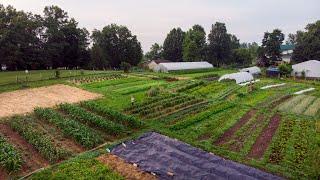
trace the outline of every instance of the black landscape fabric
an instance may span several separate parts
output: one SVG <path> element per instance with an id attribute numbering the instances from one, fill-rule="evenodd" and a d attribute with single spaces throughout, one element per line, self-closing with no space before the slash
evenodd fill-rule
<path id="1" fill-rule="evenodd" d="M 282 178 L 245 165 L 221 158 L 221 157 L 211 154 L 182 142 L 154 132 L 148 132 L 137 139 L 128 141 L 118 145 L 112 149 L 111 153 L 120 157 L 131 163 L 136 163 L 143 171 L 155 173 L 160 179 L 238 179 L 271 179 L 273 180 Z"/>

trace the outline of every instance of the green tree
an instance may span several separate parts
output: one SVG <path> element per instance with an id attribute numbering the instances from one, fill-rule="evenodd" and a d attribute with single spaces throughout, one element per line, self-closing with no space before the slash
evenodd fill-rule
<path id="1" fill-rule="evenodd" d="M 183 42 L 185 34 L 181 29 L 182 28 L 175 28 L 171 30 L 167 36 L 163 44 L 163 55 L 164 59 L 170 60 L 175 62 L 184 60 L 183 59 L 183 56 L 182 51 L 183 47 Z"/>
<path id="2" fill-rule="evenodd" d="M 250 53 L 250 49 L 242 48 L 237 48 L 239 49 L 234 49 L 232 53 L 232 57 L 233 63 L 237 65 L 238 66 L 244 67 L 245 66 L 251 65 L 253 60 L 253 56 L 251 52 Z"/>
<path id="3" fill-rule="evenodd" d="M 236 49 L 240 48 L 240 41 L 235 35 L 229 34 L 231 42 L 231 49 Z"/>
<path id="4" fill-rule="evenodd" d="M 208 41 L 209 41 L 207 49 L 207 57 L 208 61 L 218 67 L 222 65 L 230 64 L 230 59 L 232 52 L 231 41 L 230 36 L 227 32 L 227 30 L 225 24 L 220 22 L 216 22 L 212 27 L 212 28 L 208 36 Z"/>
<path id="5" fill-rule="evenodd" d="M 102 50 L 99 46 L 95 45 L 94 44 L 90 51 L 90 62 L 89 67 L 93 69 L 101 69 L 99 70 L 107 69 L 108 65 L 108 63 L 106 59 L 104 57 Z"/>
<path id="6" fill-rule="evenodd" d="M 137 65 L 141 60 L 143 55 L 140 42 L 138 41 L 136 36 L 131 34 L 130 30 L 127 27 L 114 24 L 110 24 L 112 25 L 105 26 L 101 31 L 95 30 L 92 35 L 93 41 L 94 46 L 98 46 L 102 50 L 103 56 L 103 61 L 108 63 L 111 67 L 119 68 L 121 63 L 122 62 L 126 62 L 132 65 Z"/>
<path id="7" fill-rule="evenodd" d="M 205 31 L 203 27 L 199 25 L 194 25 L 186 34 L 183 43 L 183 60 L 186 61 L 200 61 L 204 59 L 205 57 L 206 36 L 206 35 Z"/>
<path id="8" fill-rule="evenodd" d="M 272 33 L 266 32 L 265 33 L 262 42 L 262 46 L 264 53 L 264 54 L 268 59 L 270 62 L 270 63 L 281 60 L 281 54 L 280 45 L 283 43 L 284 39 L 284 34 L 278 29 L 274 29 Z"/>
<path id="9" fill-rule="evenodd" d="M 145 54 L 145 58 L 148 60 L 152 60 L 159 59 L 163 58 L 163 47 L 158 44 L 159 43 L 154 43 L 151 47 L 149 52 L 148 52 Z"/>
<path id="10" fill-rule="evenodd" d="M 301 31 L 299 31 L 294 35 L 296 38 L 295 49 L 294 49 L 292 58 L 295 63 L 297 63 L 313 59 L 320 59 L 320 20 L 319 20 L 314 23 L 306 25 L 306 30 L 305 32 Z"/>

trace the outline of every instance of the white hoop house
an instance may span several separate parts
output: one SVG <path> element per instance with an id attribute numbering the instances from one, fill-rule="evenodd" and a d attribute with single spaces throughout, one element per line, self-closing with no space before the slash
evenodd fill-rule
<path id="1" fill-rule="evenodd" d="M 158 66 L 154 68 L 154 71 L 159 72 L 167 72 L 172 71 L 187 70 L 200 69 L 204 69 L 213 68 L 213 65 L 207 62 L 203 61 L 204 62 L 178 62 L 166 63 L 162 63 L 158 64 Z"/>
<path id="2" fill-rule="evenodd" d="M 220 81 L 228 79 L 233 80 L 235 80 L 237 84 L 240 84 L 241 83 L 253 81 L 254 79 L 252 75 L 253 74 L 251 74 L 247 72 L 240 72 L 238 73 L 226 74 L 220 77 L 219 80 Z"/>
<path id="3" fill-rule="evenodd" d="M 302 76 L 303 73 L 301 72 L 304 72 L 306 77 L 313 78 L 320 78 L 320 61 L 316 60 L 308 60 L 310 61 L 301 62 L 303 63 L 296 64 L 292 66 L 293 70 L 292 75 Z"/>
<path id="4" fill-rule="evenodd" d="M 244 68 L 239 71 L 242 72 L 247 72 L 253 75 L 257 75 L 261 74 L 261 69 L 259 67 L 255 66 L 252 67 Z"/>

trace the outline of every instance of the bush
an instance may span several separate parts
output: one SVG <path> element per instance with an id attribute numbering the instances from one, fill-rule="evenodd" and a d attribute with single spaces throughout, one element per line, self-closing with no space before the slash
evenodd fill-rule
<path id="1" fill-rule="evenodd" d="M 21 153 L 12 145 L 6 141 L 6 139 L 0 135 L 0 166 L 5 168 L 8 172 L 11 172 L 19 170 L 21 167 L 23 162 Z"/>
<path id="2" fill-rule="evenodd" d="M 285 64 L 287 63 L 283 64 L 282 64 L 278 66 L 278 68 L 280 72 L 281 75 L 285 76 L 289 76 L 291 74 L 292 70 L 293 70 L 291 65 L 289 64 Z"/>

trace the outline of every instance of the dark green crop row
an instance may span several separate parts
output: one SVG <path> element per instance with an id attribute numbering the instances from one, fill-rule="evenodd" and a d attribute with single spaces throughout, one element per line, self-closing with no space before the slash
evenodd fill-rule
<path id="1" fill-rule="evenodd" d="M 22 156 L 21 154 L 14 146 L 7 142 L 7 141 L 1 134 L 0 137 L 0 167 L 6 168 L 5 169 L 9 172 L 11 172 L 16 171 L 20 169 L 23 163 Z"/>
<path id="2" fill-rule="evenodd" d="M 29 117 L 15 117 L 10 120 L 10 126 L 32 145 L 47 159 L 52 163 L 53 163 L 65 158 L 70 155 L 70 153 L 64 149 L 58 148 L 52 143 L 53 139 L 52 139 L 48 136 L 42 132 L 34 128 L 32 124 L 30 123 L 30 119 L 27 118 Z"/>
<path id="3" fill-rule="evenodd" d="M 78 106 L 70 104 L 61 104 L 60 106 L 59 104 L 59 109 L 66 113 L 72 118 L 76 120 L 80 121 L 91 126 L 96 127 L 102 130 L 108 134 L 117 135 L 123 133 L 125 128 L 121 125 L 113 122 L 109 120 L 105 119 L 90 112 L 89 112 L 82 108 Z"/>
<path id="4" fill-rule="evenodd" d="M 213 115 L 221 112 L 231 108 L 235 106 L 235 104 L 231 103 L 220 103 L 213 106 L 206 111 L 203 112 L 196 116 L 190 118 L 183 121 L 181 121 L 175 124 L 170 127 L 171 130 L 178 130 L 186 128 L 199 122 L 203 120 L 208 118 Z"/>
<path id="5" fill-rule="evenodd" d="M 81 105 L 89 110 L 97 113 L 102 116 L 109 118 L 115 122 L 119 123 L 126 126 L 130 128 L 138 128 L 142 126 L 143 125 L 142 121 L 141 121 L 136 118 L 135 117 L 126 115 L 112 109 L 108 107 L 99 105 L 99 104 L 89 101 L 91 102 L 82 102 Z"/>
<path id="6" fill-rule="evenodd" d="M 91 148 L 96 146 L 102 143 L 103 141 L 102 137 L 93 130 L 90 128 L 72 119 L 66 118 L 65 118 L 57 112 L 51 109 L 45 108 L 36 108 L 34 112 L 35 112 L 36 117 L 37 115 L 41 120 L 45 120 L 53 124 L 63 131 L 62 132 L 65 136 L 69 136 L 75 139 L 78 143 L 87 148 Z"/>
<path id="7" fill-rule="evenodd" d="M 191 89 L 204 84 L 204 81 L 200 81 L 196 82 L 193 82 L 189 83 L 184 86 L 180 87 L 181 88 L 176 89 L 176 92 L 183 92 Z"/>

